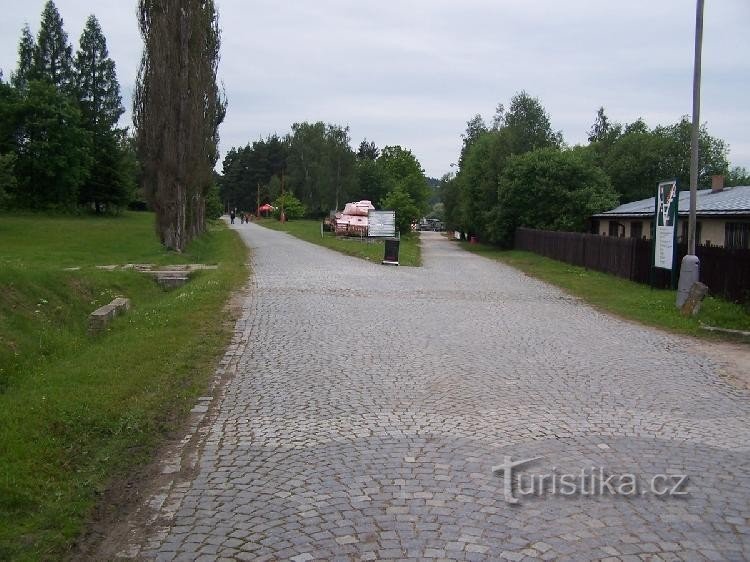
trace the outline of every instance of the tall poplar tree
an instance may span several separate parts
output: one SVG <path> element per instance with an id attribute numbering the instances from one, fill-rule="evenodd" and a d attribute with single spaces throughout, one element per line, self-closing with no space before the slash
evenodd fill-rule
<path id="1" fill-rule="evenodd" d="M 213 181 L 213 168 L 218 158 L 218 127 L 225 115 L 225 105 L 216 82 L 220 45 L 220 32 L 213 0 L 140 0 L 138 8 L 139 23 L 144 42 L 144 49 L 134 99 L 134 118 L 139 159 L 142 165 L 142 179 L 144 190 L 156 211 L 158 236 L 167 248 L 182 251 L 190 240 L 205 231 L 205 200 Z"/>
<path id="2" fill-rule="evenodd" d="M 70 92 L 73 83 L 72 48 L 68 41 L 68 37 L 63 27 L 63 20 L 53 1 L 48 0 L 44 7 L 33 58 L 34 68 L 34 77 L 47 80 L 61 91 Z"/>

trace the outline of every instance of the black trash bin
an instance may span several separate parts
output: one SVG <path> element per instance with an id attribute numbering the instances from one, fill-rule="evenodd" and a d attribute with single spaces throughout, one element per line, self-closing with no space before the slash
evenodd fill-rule
<path id="1" fill-rule="evenodd" d="M 381 264 L 392 265 L 399 265 L 398 257 L 399 255 L 399 244 L 400 242 L 398 238 L 386 238 L 384 246 L 384 258 Z"/>

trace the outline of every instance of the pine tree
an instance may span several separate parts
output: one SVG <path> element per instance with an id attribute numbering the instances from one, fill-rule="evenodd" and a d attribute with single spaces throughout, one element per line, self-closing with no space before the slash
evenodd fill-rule
<path id="1" fill-rule="evenodd" d="M 11 82 L 14 87 L 23 91 L 27 90 L 29 80 L 33 78 L 35 43 L 28 24 L 24 24 L 18 50 L 18 65 L 16 70 L 11 77 Z"/>
<path id="2" fill-rule="evenodd" d="M 91 15 L 87 20 L 75 59 L 75 85 L 85 125 L 92 135 L 93 141 L 92 157 L 93 161 L 89 176 L 80 189 L 78 199 L 79 205 L 92 206 L 98 213 L 106 209 L 120 208 L 129 202 L 130 190 L 130 178 L 123 170 L 124 154 L 120 144 L 124 132 L 116 127 L 123 112 L 120 89 L 115 70 L 115 63 L 109 56 L 105 38 L 95 16 Z"/>
<path id="3" fill-rule="evenodd" d="M 90 15 L 80 39 L 80 46 L 75 58 L 75 78 L 77 92 L 85 118 L 94 126 L 110 129 L 115 127 L 124 110 L 120 93 L 120 89 L 115 70 L 115 63 L 109 56 L 106 41 L 98 21 L 94 15 Z"/>
<path id="4" fill-rule="evenodd" d="M 217 13 L 212 0 L 139 0 L 139 22 L 144 41 L 144 50 L 134 100 L 134 121 L 136 125 L 138 153 L 142 168 L 143 187 L 156 212 L 158 233 L 162 242 L 167 248 L 182 251 L 190 240 L 205 231 L 205 199 L 213 181 L 213 168 L 218 157 L 218 127 L 224 117 L 225 105 L 216 82 L 220 43 Z"/>
<path id="5" fill-rule="evenodd" d="M 48 0 L 43 9 L 41 23 L 33 58 L 34 76 L 48 81 L 64 92 L 70 92 L 73 80 L 72 61 L 72 48 L 68 41 L 68 37 L 63 27 L 63 20 L 52 0 Z"/>

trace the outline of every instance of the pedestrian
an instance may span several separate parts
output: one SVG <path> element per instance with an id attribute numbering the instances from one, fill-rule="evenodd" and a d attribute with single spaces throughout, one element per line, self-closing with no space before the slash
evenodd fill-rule
<path id="1" fill-rule="evenodd" d="M 235 219 L 236 215 L 236 210 L 234 209 L 233 208 L 230 212 L 230 223 L 233 224 L 234 224 Z"/>

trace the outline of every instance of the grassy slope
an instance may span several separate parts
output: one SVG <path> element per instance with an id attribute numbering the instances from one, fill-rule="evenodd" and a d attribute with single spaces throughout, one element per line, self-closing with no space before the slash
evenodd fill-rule
<path id="1" fill-rule="evenodd" d="M 281 223 L 275 219 L 260 219 L 257 223 L 268 228 L 287 232 L 292 235 L 303 240 L 335 250 L 345 254 L 357 257 L 378 263 L 383 259 L 384 252 L 383 241 L 379 240 L 364 242 L 356 238 L 349 239 L 336 237 L 327 231 L 321 238 L 320 229 L 321 221 L 309 220 L 295 220 Z M 402 236 L 399 251 L 399 264 L 405 266 L 421 266 L 421 255 L 418 236 L 415 232 Z"/>
<path id="2" fill-rule="evenodd" d="M 221 225 L 214 226 L 183 255 L 164 252 L 153 235 L 153 214 L 128 214 L 118 218 L 58 218 L 0 215 L 0 559 L 58 559 L 79 533 L 98 495 L 109 478 L 146 459 L 157 441 L 190 408 L 212 374 L 213 367 L 228 338 L 230 329 L 222 324 L 222 310 L 230 293 L 246 279 L 246 251 L 239 238 Z M 183 288 L 164 293 L 148 276 L 134 272 L 102 272 L 92 266 L 132 262 L 165 263 L 219 263 L 219 270 L 201 272 Z M 85 334 L 87 314 L 119 294 L 132 298 L 133 310 L 115 321 L 110 331 L 93 340 Z M 80 271 L 62 271 L 71 266 L 81 267 Z"/>
<path id="3" fill-rule="evenodd" d="M 685 318 L 675 308 L 676 292 L 669 290 L 656 290 L 644 285 L 599 272 L 588 270 L 527 252 L 517 251 L 502 251 L 488 245 L 461 243 L 464 248 L 480 255 L 501 261 L 535 277 L 555 285 L 597 307 L 625 318 L 676 332 L 707 338 L 715 338 L 720 336 L 701 329 L 700 324 L 750 331 L 750 314 L 741 306 L 716 298 L 707 297 L 697 317 Z"/>

